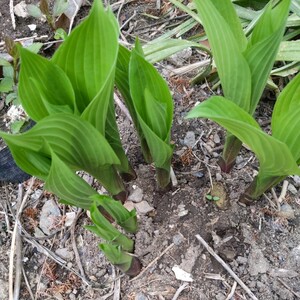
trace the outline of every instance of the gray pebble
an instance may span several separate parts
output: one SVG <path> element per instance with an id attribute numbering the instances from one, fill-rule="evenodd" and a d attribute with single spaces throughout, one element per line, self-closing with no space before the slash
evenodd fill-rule
<path id="1" fill-rule="evenodd" d="M 289 191 L 294 195 L 296 195 L 298 191 L 297 190 L 294 185 L 290 184 L 288 186 L 288 191 Z"/>
<path id="2" fill-rule="evenodd" d="M 179 234 L 177 234 L 173 236 L 173 243 L 176 245 L 180 245 L 183 241 L 184 240 L 182 236 Z"/>
<path id="3" fill-rule="evenodd" d="M 196 141 L 195 137 L 195 133 L 192 131 L 188 131 L 186 134 L 186 135 L 184 139 L 184 145 L 185 145 L 190 148 L 194 148 L 192 147 L 194 146 Z"/>

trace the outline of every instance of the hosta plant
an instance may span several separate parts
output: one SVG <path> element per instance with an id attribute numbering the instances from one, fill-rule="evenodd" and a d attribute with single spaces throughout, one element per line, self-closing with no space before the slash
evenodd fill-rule
<path id="1" fill-rule="evenodd" d="M 156 167 L 157 179 L 159 186 L 163 188 L 169 184 L 170 180 L 170 169 L 173 147 L 170 143 L 170 133 L 172 124 L 173 110 L 173 103 L 169 89 L 166 82 L 162 78 L 157 71 L 144 57 L 143 51 L 138 41 L 134 49 L 130 53 L 125 47 L 120 47 L 116 73 L 116 84 L 122 94 L 125 101 L 128 107 L 137 130 L 141 144 L 142 150 L 145 160 L 149 163 L 153 161 Z"/>
<path id="2" fill-rule="evenodd" d="M 112 226 L 106 219 L 114 220 L 128 232 L 136 232 L 136 219 L 135 212 L 129 212 L 118 202 L 106 196 L 101 196 L 82 179 L 78 176 L 77 171 L 85 171 L 97 179 L 115 199 L 125 201 L 127 193 L 122 179 L 129 180 L 137 176 L 129 163 L 122 146 L 116 121 L 113 97 L 115 79 L 120 84 L 120 78 L 115 74 L 120 65 L 120 56 L 122 52 L 129 54 L 124 64 L 125 72 L 122 92 L 126 97 L 126 102 L 141 136 L 141 142 L 146 145 L 158 171 L 158 181 L 163 186 L 168 185 L 172 150 L 170 143 L 170 133 L 173 110 L 173 104 L 167 85 L 152 65 L 145 60 L 139 42 L 131 52 L 119 46 L 117 21 L 110 9 L 105 10 L 100 0 L 95 0 L 89 15 L 65 40 L 50 60 L 19 47 L 21 62 L 18 91 L 21 103 L 30 118 L 37 124 L 25 133 L 13 135 L 0 131 L 0 135 L 9 147 L 18 166 L 26 172 L 45 181 L 45 188 L 54 193 L 65 203 L 91 210 L 91 217 L 95 227 L 87 227 L 110 243 L 100 245 L 110 261 L 132 276 L 140 270 L 140 265 L 137 259 L 127 253 L 133 251 L 133 242 Z"/>
<path id="3" fill-rule="evenodd" d="M 223 90 L 224 96 L 246 111 L 251 115 L 254 113 L 263 91 L 275 60 L 284 31 L 290 5 L 290 0 L 270 1 L 264 9 L 264 13 L 260 17 L 248 39 L 243 32 L 240 20 L 237 15 L 231 0 L 194 0 L 201 20 L 208 38 Z M 232 133 L 228 133 L 220 163 L 221 169 L 226 172 L 230 170 L 241 147 L 242 142 L 236 138 Z"/>
<path id="4" fill-rule="evenodd" d="M 271 127 L 272 131 L 272 136 L 265 133 L 251 115 L 246 111 L 231 101 L 223 97 L 215 96 L 197 106 L 188 114 L 187 118 L 193 118 L 198 117 L 211 119 L 225 128 L 240 140 L 249 146 L 258 157 L 260 164 L 260 169 L 258 174 L 253 181 L 240 200 L 242 203 L 249 204 L 260 197 L 264 192 L 278 183 L 289 175 L 300 175 L 300 144 L 300 120 L 299 116 L 300 112 L 300 74 L 298 74 L 283 90 L 277 100 L 273 111 Z"/>

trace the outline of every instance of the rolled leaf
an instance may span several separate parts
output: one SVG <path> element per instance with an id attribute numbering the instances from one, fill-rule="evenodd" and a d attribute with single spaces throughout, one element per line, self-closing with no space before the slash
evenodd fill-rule
<path id="1" fill-rule="evenodd" d="M 161 169 L 170 170 L 170 159 L 172 155 L 173 148 L 170 144 L 170 133 L 173 115 L 173 103 L 169 89 L 166 83 L 153 66 L 145 60 L 141 49 L 137 41 L 136 46 L 131 55 L 129 71 L 129 82 L 131 95 L 138 120 L 149 148 L 152 157 L 156 167 Z"/>
<path id="2" fill-rule="evenodd" d="M 106 244 L 99 244 L 99 247 L 103 252 L 111 263 L 119 268 L 122 272 L 127 273 L 130 269 L 133 263 L 134 257 L 123 251 L 117 246 Z"/>
<path id="3" fill-rule="evenodd" d="M 91 197 L 91 199 L 95 202 L 97 206 L 102 206 L 117 223 L 119 225 L 128 232 L 131 233 L 135 233 L 137 230 L 137 223 L 136 210 L 129 211 L 118 201 L 113 200 L 110 197 L 99 195 L 98 194 Z"/>
<path id="4" fill-rule="evenodd" d="M 133 241 L 128 238 L 113 226 L 100 212 L 97 206 L 97 205 L 96 201 L 90 208 L 91 218 L 94 224 L 94 226 L 84 226 L 88 229 L 92 231 L 98 235 L 100 237 L 118 246 L 123 250 L 130 252 L 132 252 L 134 244 Z M 111 199 L 111 201 L 116 201 L 112 199 Z"/>

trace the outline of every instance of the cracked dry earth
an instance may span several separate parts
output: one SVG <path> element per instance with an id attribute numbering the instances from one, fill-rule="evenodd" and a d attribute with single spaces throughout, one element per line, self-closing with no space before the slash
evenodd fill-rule
<path id="1" fill-rule="evenodd" d="M 138 179 L 128 184 L 130 195 L 126 204 L 128 208 L 135 207 L 138 212 L 139 230 L 135 237 L 135 253 L 141 260 L 145 269 L 141 275 L 133 279 L 122 275 L 109 263 L 98 249 L 99 239 L 82 227 L 90 222 L 87 215 L 71 207 L 60 205 L 55 197 L 43 190 L 43 184 L 37 180 L 30 180 L 21 185 L 1 185 L 0 190 L 0 299 L 8 299 L 9 256 L 11 252 L 12 234 L 16 220 L 16 211 L 19 204 L 18 192 L 29 193 L 19 219 L 23 232 L 18 248 L 21 255 L 21 269 L 28 282 L 22 277 L 20 299 L 126 299 L 130 300 L 213 299 L 252 299 L 239 284 L 230 297 L 230 293 L 236 282 L 195 237 L 198 233 L 237 275 L 259 300 L 298 299 L 300 295 L 300 190 L 300 177 L 288 177 L 287 192 L 280 212 L 273 203 L 273 194 L 269 192 L 251 207 L 243 207 L 238 204 L 238 199 L 257 171 L 258 163 L 253 154 L 243 147 L 234 169 L 228 174 L 222 173 L 217 164 L 224 140 L 224 131 L 214 123 L 207 120 L 185 120 L 184 116 L 196 103 L 209 97 L 212 93 L 207 84 L 193 86 L 189 84 L 189 76 L 172 76 L 170 69 L 186 65 L 202 57 L 191 50 L 183 59 L 175 56 L 156 65 L 169 83 L 175 104 L 174 124 L 171 137 L 175 147 L 172 165 L 178 182 L 171 190 L 163 192 L 157 191 L 154 169 L 143 161 L 133 127 L 122 111 L 117 108 L 117 117 L 125 147 L 138 175 Z M 127 26 L 134 26 L 130 34 L 137 35 L 150 21 L 141 12 L 155 12 L 155 1 L 133 1 L 124 7 L 120 14 L 123 22 L 137 10 L 137 16 Z M 257 115 L 259 122 L 268 128 L 273 102 L 266 98 L 261 102 Z M 23 37 L 26 33 L 22 30 L 31 19 L 17 19 L 17 32 L 15 37 Z M 8 10 L 1 9 L 5 33 L 10 33 Z M 222 204 L 206 199 L 208 194 L 221 194 Z M 88 176 L 83 176 L 101 192 L 102 188 Z M 178 277 L 177 269 L 185 271 L 185 278 Z M 282 184 L 275 188 L 275 193 L 280 196 Z M 0 115 L 5 118 L 7 108 L 3 107 Z M 142 38 L 149 40 L 146 33 L 141 33 Z M 37 30 L 44 31 L 42 23 Z"/>

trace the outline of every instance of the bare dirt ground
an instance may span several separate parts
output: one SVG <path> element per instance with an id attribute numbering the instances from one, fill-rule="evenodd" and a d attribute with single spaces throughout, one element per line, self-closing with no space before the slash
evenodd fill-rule
<path id="1" fill-rule="evenodd" d="M 181 61 L 170 59 L 157 64 L 158 69 L 163 73 L 171 88 L 175 105 L 174 124 L 171 137 L 176 147 L 172 164 L 178 183 L 171 191 L 157 192 L 154 169 L 143 161 L 133 127 L 122 111 L 118 109 L 118 121 L 126 149 L 138 175 L 138 180 L 128 183 L 128 189 L 131 193 L 127 206 L 135 206 L 138 210 L 139 230 L 135 237 L 135 253 L 142 261 L 144 269 L 138 277 L 130 278 L 119 273 L 105 258 L 98 248 L 99 240 L 81 226 L 91 223 L 87 215 L 71 207 L 61 205 L 54 196 L 44 191 L 42 182 L 32 179 L 21 185 L 1 185 L 0 190 L 0 299 L 8 299 L 9 260 L 15 223 L 18 219 L 23 232 L 17 243 L 19 265 L 22 275 L 20 299 L 124 299 L 137 300 L 156 299 L 161 300 L 208 299 L 252 299 L 239 284 L 235 287 L 235 280 L 196 238 L 197 233 L 203 238 L 253 293 L 259 299 L 300 299 L 300 206 L 299 177 L 288 178 L 287 190 L 280 213 L 274 203 L 274 194 L 269 192 L 251 207 L 243 207 L 238 204 L 238 199 L 255 174 L 258 164 L 253 154 L 244 147 L 231 174 L 222 174 L 216 162 L 222 150 L 224 131 L 215 124 L 207 120 L 185 120 L 184 116 L 197 102 L 205 100 L 212 92 L 207 84 L 191 86 L 189 76 L 171 76 L 169 69 L 186 65 L 199 60 L 199 55 L 192 52 L 190 56 Z M 162 10 L 156 9 L 156 1 L 132 1 L 120 8 L 119 19 L 123 23 L 135 13 L 134 17 L 121 32 L 131 44 L 136 34 L 143 40 L 149 40 L 161 34 L 160 26 Z M 1 42 L 5 34 L 18 39 L 32 34 L 26 25 L 33 23 L 38 25 L 35 32 L 37 36 L 48 35 L 47 41 L 51 41 L 52 37 L 47 25 L 32 18 L 17 18 L 17 31 L 11 29 L 8 1 L 1 0 Z M 257 113 L 258 121 L 268 129 L 273 102 L 263 98 Z M 217 194 L 216 189 L 225 197 L 221 207 L 206 199 L 207 194 Z M 176 266 L 190 274 L 192 281 L 188 282 L 177 279 L 173 270 Z M 16 211 L 25 196 L 25 201 L 21 216 L 16 216 Z M 78 21 L 87 13 L 89 6 L 81 8 Z M 274 190 L 278 197 L 283 189 L 281 184 Z M 147 17 L 145 13 L 157 16 L 158 20 Z M 4 118 L 6 109 L 5 105 L 0 114 Z M 162 8 L 170 3 L 162 0 Z"/>

